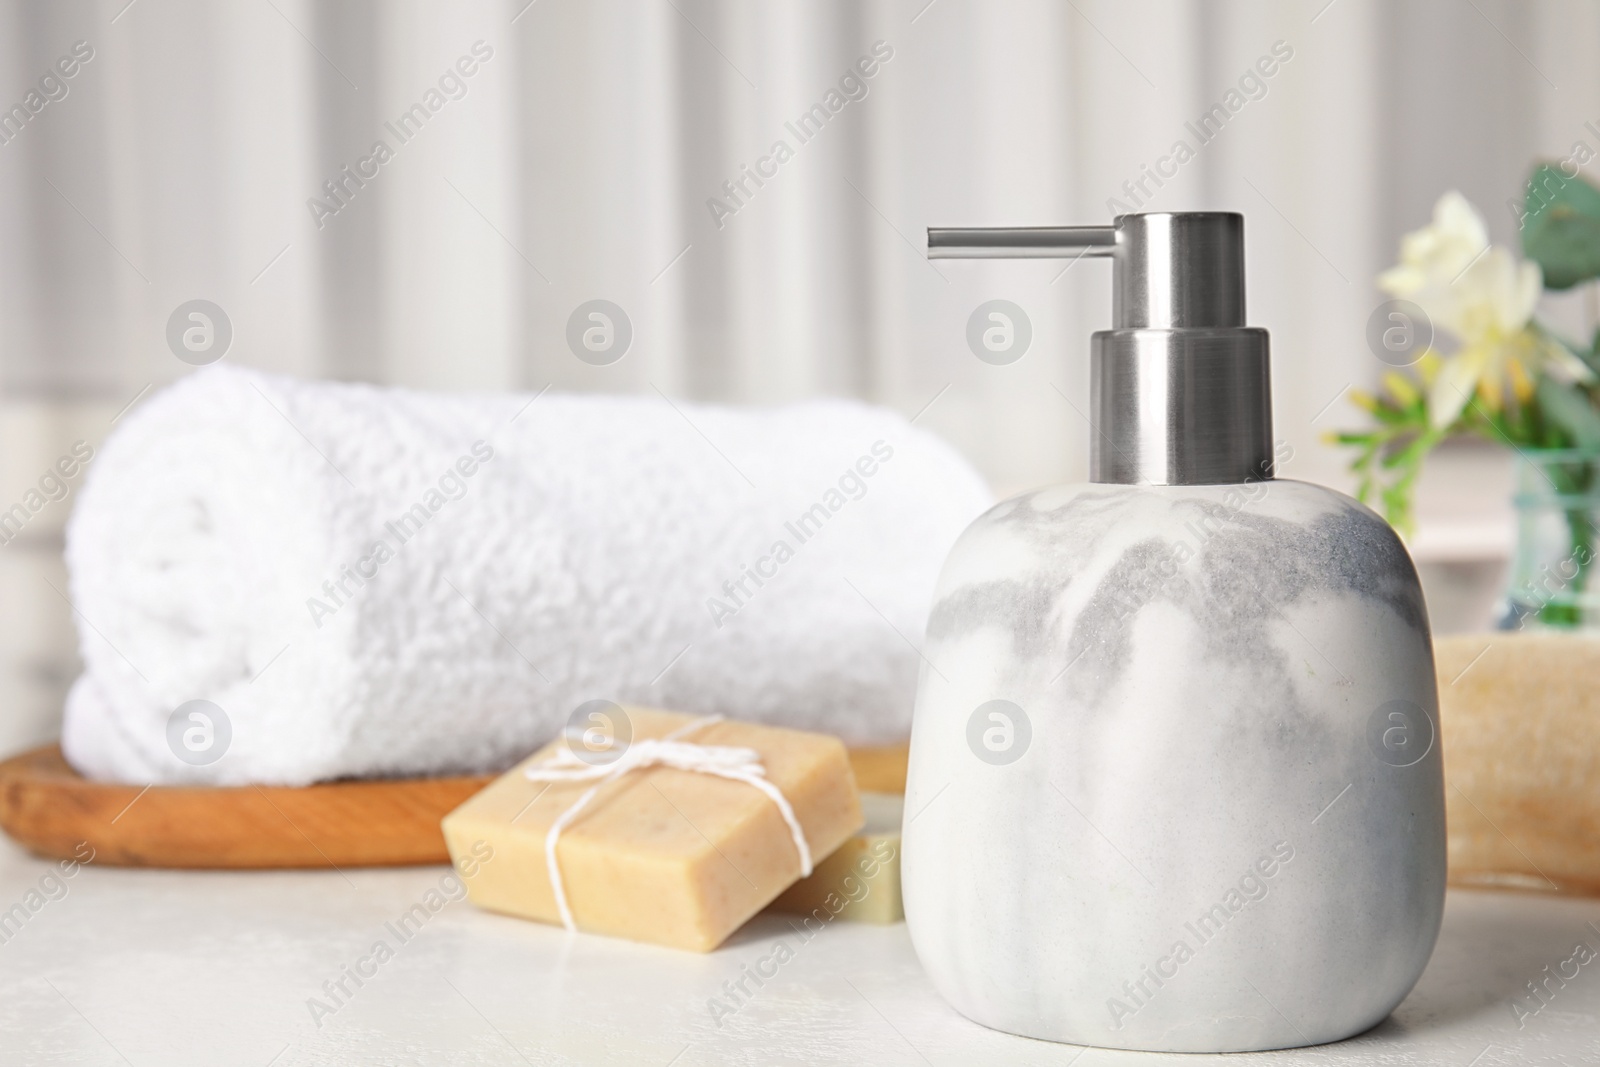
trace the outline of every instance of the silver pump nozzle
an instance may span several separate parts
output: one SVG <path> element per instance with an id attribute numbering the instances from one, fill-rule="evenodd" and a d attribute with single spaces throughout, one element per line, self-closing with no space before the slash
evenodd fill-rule
<path id="1" fill-rule="evenodd" d="M 1111 226 L 928 230 L 929 258 L 1056 258 L 1107 257 L 1113 259 L 1113 329 L 1094 333 L 1091 342 L 1091 481 L 1106 483 L 1182 485 L 1236 483 L 1271 478 L 1273 469 L 1268 338 L 1266 330 L 1245 326 L 1242 216 L 1236 213 L 1183 212 L 1120 215 Z"/>

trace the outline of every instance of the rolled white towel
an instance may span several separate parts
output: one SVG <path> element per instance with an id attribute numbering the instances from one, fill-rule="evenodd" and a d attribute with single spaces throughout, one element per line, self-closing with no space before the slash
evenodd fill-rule
<path id="1" fill-rule="evenodd" d="M 128 414 L 92 462 L 67 531 L 66 552 L 85 668 L 68 698 L 62 741 L 68 760 L 86 776 L 127 782 L 302 783 L 348 776 L 423 775 L 500 769 L 557 734 L 578 706 L 590 700 L 646 703 L 835 733 L 853 743 L 891 742 L 907 733 L 932 588 L 947 548 L 992 498 L 977 473 L 942 441 L 885 409 L 830 399 L 757 412 L 675 402 L 661 396 L 453 395 L 296 380 L 216 364 L 187 377 Z M 168 736 L 175 710 L 194 699 L 220 707 L 228 725 L 185 726 Z M 224 754 L 210 763 L 178 758 L 185 728 Z"/>

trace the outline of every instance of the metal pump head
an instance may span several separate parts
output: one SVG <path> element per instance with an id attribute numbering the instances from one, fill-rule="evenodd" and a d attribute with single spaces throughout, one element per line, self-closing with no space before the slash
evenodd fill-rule
<path id="1" fill-rule="evenodd" d="M 1265 330 L 1245 326 L 1242 216 L 1236 213 L 1182 212 L 1120 215 L 1111 226 L 928 230 L 929 258 L 1059 258 L 1110 257 L 1113 261 L 1113 329 L 1094 333 L 1091 342 L 1091 481 L 1106 483 L 1183 485 L 1237 483 L 1271 478 L 1273 469 L 1268 336 Z"/>

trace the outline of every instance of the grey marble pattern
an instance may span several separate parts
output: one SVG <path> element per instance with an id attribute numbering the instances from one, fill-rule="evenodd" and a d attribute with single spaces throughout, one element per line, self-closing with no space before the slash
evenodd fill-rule
<path id="1" fill-rule="evenodd" d="M 1377 515 L 1335 492 L 1301 482 L 1271 481 L 1239 486 L 1155 487 L 1097 485 L 1039 491 L 998 505 L 968 528 L 946 563 L 931 615 L 913 731 L 904 856 L 906 911 L 917 952 L 940 990 L 965 1015 L 1001 1030 L 1074 1043 L 1174 1051 L 1227 1051 L 1290 1046 L 1339 1039 L 1378 1023 L 1421 974 L 1437 933 L 1444 887 L 1444 810 L 1431 647 L 1421 592 L 1405 548 Z"/>

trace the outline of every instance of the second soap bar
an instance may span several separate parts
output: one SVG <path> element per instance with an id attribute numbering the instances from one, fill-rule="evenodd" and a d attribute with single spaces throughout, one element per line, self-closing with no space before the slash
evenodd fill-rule
<path id="1" fill-rule="evenodd" d="M 807 925 L 838 919 L 887 925 L 904 919 L 900 882 L 901 829 L 904 799 L 902 795 L 870 793 L 860 795 L 867 823 L 827 859 L 818 863 L 813 874 L 789 887 L 770 905 L 770 910 L 805 915 Z"/>

